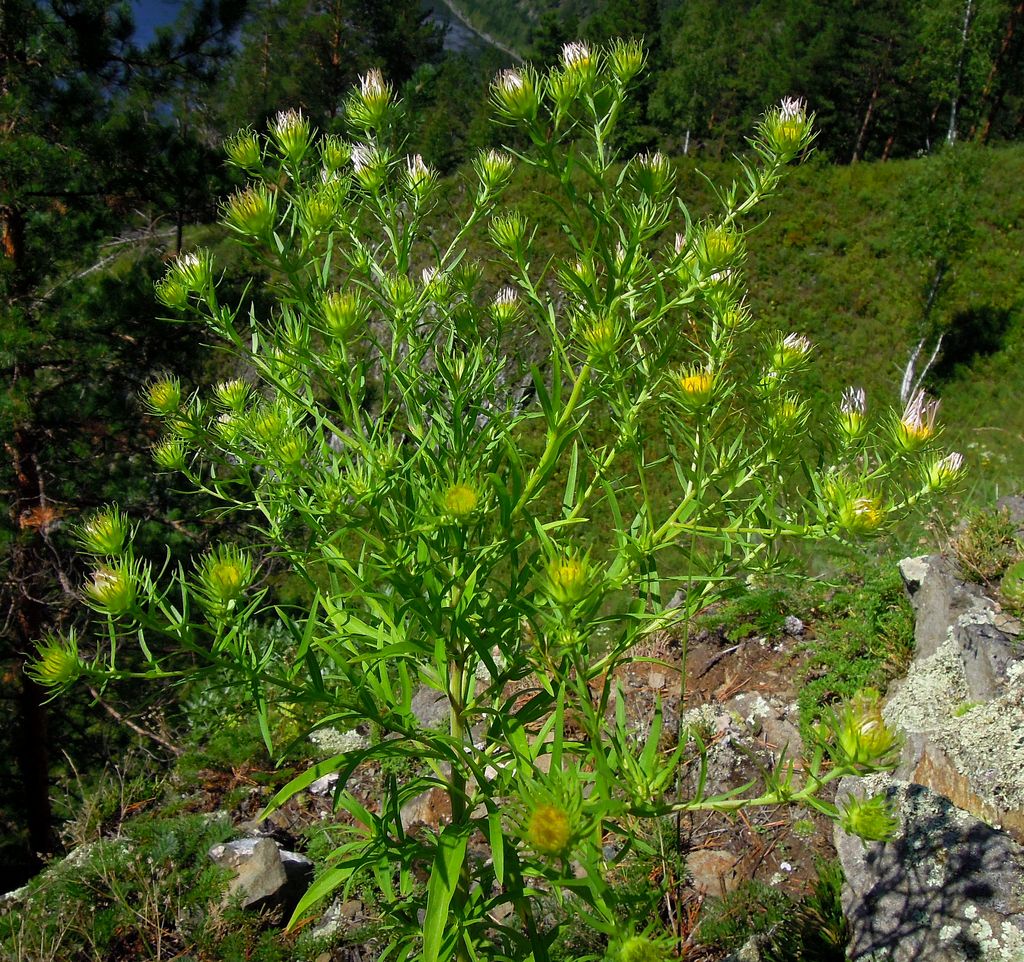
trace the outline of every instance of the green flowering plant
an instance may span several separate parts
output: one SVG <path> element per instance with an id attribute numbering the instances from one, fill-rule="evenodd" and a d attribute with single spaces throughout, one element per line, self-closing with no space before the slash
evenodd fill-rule
<path id="1" fill-rule="evenodd" d="M 272 312 L 221 303 L 213 258 L 205 250 L 182 255 L 156 289 L 165 306 L 199 320 L 236 355 L 247 374 L 189 398 L 172 377 L 151 384 L 146 404 L 166 424 L 154 461 L 245 520 L 254 548 L 217 548 L 187 569 L 157 573 L 134 553 L 127 521 L 115 512 L 86 523 L 81 538 L 98 563 L 83 592 L 104 623 L 96 636 L 45 640 L 33 672 L 56 691 L 80 677 L 178 679 L 217 673 L 249 700 L 271 751 L 270 703 L 301 705 L 328 726 L 371 729 L 373 744 L 334 755 L 294 779 L 270 804 L 275 808 L 325 774 L 338 773 L 335 804 L 353 818 L 353 833 L 296 908 L 296 921 L 328 895 L 370 882 L 385 901 L 395 959 L 544 959 L 562 921 L 571 914 L 605 935 L 614 956 L 631 960 L 667 955 L 667 937 L 628 917 L 607 877 L 614 852 L 644 847 L 640 820 L 787 802 L 809 805 L 875 837 L 888 824 L 874 801 L 840 811 L 820 797 L 830 782 L 890 765 L 893 743 L 874 704 L 863 700 L 837 716 L 808 761 L 788 760 L 743 791 L 711 796 L 702 777 L 688 795 L 679 772 L 705 752 L 699 735 L 664 738 L 660 705 L 643 741 L 632 731 L 616 674 L 653 633 L 681 627 L 738 579 L 777 564 L 787 543 L 875 534 L 960 476 L 962 459 L 936 453 L 935 403 L 917 395 L 904 411 L 873 419 L 862 391 L 851 388 L 819 426 L 798 383 L 815 350 L 799 333 L 765 333 L 745 301 L 743 263 L 753 213 L 812 142 L 812 119 L 797 99 L 769 110 L 756 128 L 740 180 L 718 189 L 718 212 L 695 220 L 676 192 L 673 165 L 659 153 L 619 159 L 612 145 L 628 84 L 644 66 L 641 45 L 620 41 L 602 49 L 571 43 L 550 72 L 515 67 L 498 75 L 490 91 L 499 122 L 520 130 L 529 150 L 484 152 L 471 167 L 468 200 L 447 240 L 439 233 L 442 185 L 422 158 L 403 156 L 396 94 L 377 72 L 368 73 L 346 104 L 355 142 L 319 137 L 299 113 L 280 114 L 265 138 L 247 129 L 226 144 L 230 162 L 252 178 L 222 209 L 229 234 L 264 268 Z M 529 214 L 502 198 L 518 167 L 536 171 L 568 247 L 563 256 L 539 257 Z M 408 777 L 389 781 L 384 802 L 373 811 L 346 788 L 354 769 L 370 759 L 410 762 Z M 430 788 L 446 794 L 452 816 L 435 831 L 407 832 L 401 805 Z M 305 585 L 306 604 L 283 605 L 260 578 L 265 558 Z M 413 711 L 413 695 L 425 686 L 445 700 L 449 717 L 441 728 L 426 726 Z M 540 360 L 522 365 L 505 350 L 513 330 L 529 331 Z M 287 651 L 261 645 L 272 620 L 292 639 Z M 673 482 L 669 499 L 654 495 L 655 477 Z M 122 655 L 127 644 L 139 649 L 130 668 Z"/>

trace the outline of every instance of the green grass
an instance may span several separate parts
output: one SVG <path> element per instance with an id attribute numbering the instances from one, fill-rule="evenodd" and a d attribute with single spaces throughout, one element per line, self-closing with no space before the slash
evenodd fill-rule
<path id="1" fill-rule="evenodd" d="M 844 873 L 839 865 L 822 861 L 817 864 L 817 878 L 810 892 L 801 899 L 794 899 L 773 886 L 754 881 L 748 882 L 723 898 L 715 900 L 707 907 L 698 931 L 700 944 L 727 951 L 738 951 L 752 937 L 757 937 L 759 957 L 766 962 L 843 962 L 850 933 L 839 902 Z"/>
<path id="2" fill-rule="evenodd" d="M 859 692 L 871 688 L 884 691 L 890 680 L 905 674 L 914 653 L 914 622 L 913 615 L 894 558 L 873 566 L 863 578 L 853 576 L 820 606 L 814 618 L 815 637 L 807 645 L 808 658 L 802 671 L 798 700 L 801 733 L 806 745 L 814 741 L 813 726 L 832 706 L 847 701 Z"/>
<path id="3" fill-rule="evenodd" d="M 963 528 L 953 540 L 952 545 L 956 559 L 967 578 L 988 584 L 996 579 L 1022 556 L 1024 545 L 1017 536 L 1018 524 L 1012 520 L 1009 511 L 983 507 L 971 514 Z"/>

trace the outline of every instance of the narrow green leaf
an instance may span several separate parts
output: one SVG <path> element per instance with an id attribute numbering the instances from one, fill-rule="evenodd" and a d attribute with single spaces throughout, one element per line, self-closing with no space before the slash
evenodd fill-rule
<path id="1" fill-rule="evenodd" d="M 498 886 L 504 886 L 504 856 L 505 840 L 500 811 L 488 811 L 488 828 L 492 857 L 493 868 Z"/>
<path id="2" fill-rule="evenodd" d="M 445 828 L 438 840 L 437 849 L 427 886 L 427 899 L 423 930 L 423 962 L 438 962 L 446 925 L 449 920 L 449 907 L 458 884 L 469 838 L 464 828 L 451 825 Z"/>

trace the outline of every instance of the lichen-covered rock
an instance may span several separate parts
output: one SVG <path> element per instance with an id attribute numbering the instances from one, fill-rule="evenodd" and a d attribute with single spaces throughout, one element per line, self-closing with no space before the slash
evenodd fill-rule
<path id="1" fill-rule="evenodd" d="M 890 726 L 904 735 L 905 743 L 896 777 L 928 786 L 970 813 L 1007 830 L 1024 843 L 1024 663 L 1006 633 L 994 629 L 992 602 L 974 597 L 968 605 L 951 601 L 951 595 L 960 589 L 934 559 L 910 559 L 923 562 L 917 571 L 904 561 L 902 570 L 924 578 L 917 590 L 929 592 L 933 609 L 956 613 L 939 645 L 925 645 L 925 652 L 919 652 L 905 679 L 897 686 L 882 712 Z M 932 618 L 931 623 L 937 631 L 942 619 Z M 946 601 L 941 600 L 936 584 L 946 593 Z"/>
<path id="2" fill-rule="evenodd" d="M 839 794 L 885 791 L 901 824 L 893 841 L 868 845 L 837 830 L 836 843 L 847 879 L 842 902 L 853 933 L 847 956 L 854 962 L 885 959 L 895 962 L 1024 962 L 1024 849 L 1009 836 L 961 810 L 928 788 L 880 775 L 864 781 L 844 780 Z"/>

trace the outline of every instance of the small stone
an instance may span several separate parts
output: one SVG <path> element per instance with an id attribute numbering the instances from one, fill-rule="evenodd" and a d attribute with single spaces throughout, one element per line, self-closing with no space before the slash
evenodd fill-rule
<path id="1" fill-rule="evenodd" d="M 287 884 L 288 880 L 276 843 L 268 838 L 246 839 L 214 846 L 209 853 L 210 858 L 222 867 L 234 870 L 236 874 L 229 884 L 228 896 L 240 895 L 242 908 L 261 907 L 270 903 L 273 899 Z"/>
<path id="2" fill-rule="evenodd" d="M 440 788 L 434 787 L 415 797 L 403 805 L 400 811 L 400 816 L 403 828 L 407 832 L 418 826 L 425 826 L 434 832 L 451 821 L 451 802 L 449 796 Z"/>
<path id="3" fill-rule="evenodd" d="M 241 895 L 241 907 L 257 909 L 279 907 L 289 914 L 312 881 L 314 870 L 312 861 L 300 854 L 281 849 L 271 838 L 246 838 L 213 846 L 209 851 L 209 856 L 217 865 L 236 872 L 228 887 L 228 896 Z"/>
<path id="4" fill-rule="evenodd" d="M 801 636 L 805 630 L 805 625 L 801 619 L 793 615 L 787 615 L 784 620 L 784 631 L 789 635 L 796 637 Z"/>
<path id="5" fill-rule="evenodd" d="M 424 684 L 414 694 L 411 701 L 411 711 L 421 726 L 428 728 L 436 728 L 449 717 L 450 707 L 446 698 L 442 693 Z"/>
<path id="6" fill-rule="evenodd" d="M 689 853 L 686 857 L 686 869 L 693 882 L 694 887 L 713 896 L 720 896 L 736 889 L 739 883 L 737 868 L 740 859 L 728 850 L 701 849 Z"/>
<path id="7" fill-rule="evenodd" d="M 648 677 L 648 686 L 653 690 L 660 690 L 665 688 L 667 681 L 666 677 L 662 672 L 652 671 Z"/>
<path id="8" fill-rule="evenodd" d="M 339 777 L 337 772 L 325 775 L 311 783 L 308 790 L 312 795 L 324 796 L 332 793 Z"/>

